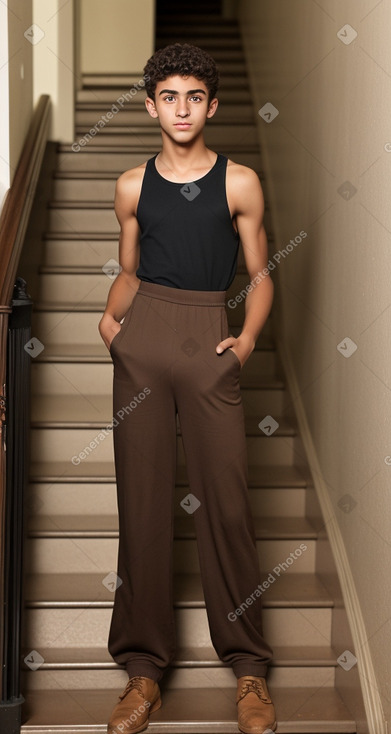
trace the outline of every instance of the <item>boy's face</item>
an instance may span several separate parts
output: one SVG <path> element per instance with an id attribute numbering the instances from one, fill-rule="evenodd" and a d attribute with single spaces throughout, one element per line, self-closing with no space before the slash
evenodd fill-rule
<path id="1" fill-rule="evenodd" d="M 216 97 L 208 105 L 208 90 L 204 82 L 199 80 L 192 76 L 184 77 L 175 75 L 157 83 L 155 94 L 155 103 L 149 96 L 145 102 L 148 111 L 151 116 L 159 119 L 161 129 L 170 137 L 177 142 L 189 142 L 201 132 L 205 125 L 206 119 L 211 117 L 215 114 L 218 104 Z"/>

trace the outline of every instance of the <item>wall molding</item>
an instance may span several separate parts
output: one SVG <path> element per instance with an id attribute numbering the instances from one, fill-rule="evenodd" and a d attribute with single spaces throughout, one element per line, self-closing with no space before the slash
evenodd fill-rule
<path id="1" fill-rule="evenodd" d="M 388 726 L 384 718 L 382 703 L 370 652 L 367 642 L 367 636 L 359 599 L 341 531 L 336 518 L 334 510 L 321 469 L 308 422 L 290 352 L 278 335 L 276 341 L 277 350 L 284 369 L 289 391 L 291 395 L 302 441 L 325 524 L 338 575 L 345 607 L 354 645 L 354 653 L 357 658 L 357 665 L 364 705 L 370 734 L 388 734 Z"/>

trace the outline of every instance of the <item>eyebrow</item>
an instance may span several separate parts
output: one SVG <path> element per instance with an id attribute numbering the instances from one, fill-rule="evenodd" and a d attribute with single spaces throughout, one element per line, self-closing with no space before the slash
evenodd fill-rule
<path id="1" fill-rule="evenodd" d="M 193 89 L 195 90 L 190 90 L 185 94 L 190 94 L 201 93 L 205 95 L 207 95 L 206 94 L 205 90 L 201 89 Z M 180 93 L 176 90 L 164 89 L 159 93 L 159 96 L 163 94 L 163 93 L 178 94 Z"/>

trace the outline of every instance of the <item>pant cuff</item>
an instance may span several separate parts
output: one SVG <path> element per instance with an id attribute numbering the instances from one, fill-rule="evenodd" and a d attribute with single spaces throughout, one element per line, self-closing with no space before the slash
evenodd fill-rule
<path id="1" fill-rule="evenodd" d="M 245 676 L 254 676 L 259 677 L 266 678 L 268 669 L 267 665 L 256 666 L 249 664 L 242 664 L 238 666 L 233 666 L 233 671 L 236 677 L 239 678 Z"/>
<path id="2" fill-rule="evenodd" d="M 147 677 L 157 682 L 161 679 L 164 672 L 154 667 L 150 667 L 143 665 L 138 665 L 136 661 L 131 663 L 126 665 L 126 670 L 129 677 L 140 676 Z"/>

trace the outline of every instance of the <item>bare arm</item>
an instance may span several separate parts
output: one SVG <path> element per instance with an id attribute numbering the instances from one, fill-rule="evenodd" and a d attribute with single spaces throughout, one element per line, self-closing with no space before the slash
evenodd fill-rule
<path id="1" fill-rule="evenodd" d="M 235 199 L 236 219 L 244 254 L 246 266 L 250 279 L 251 288 L 246 296 L 245 307 L 245 318 L 241 333 L 238 338 L 229 337 L 221 342 L 216 348 L 218 352 L 223 351 L 226 347 L 231 347 L 243 365 L 254 349 L 256 340 L 266 321 L 271 309 L 274 291 L 274 285 L 269 274 L 262 273 L 267 266 L 268 259 L 267 238 L 263 223 L 264 209 L 264 200 L 262 188 L 257 175 L 252 169 L 245 167 L 240 167 L 235 175 Z"/>
<path id="2" fill-rule="evenodd" d="M 139 228 L 136 216 L 136 209 L 139 196 L 140 184 L 140 169 L 134 169 L 121 175 L 116 182 L 114 209 L 120 225 L 119 246 L 119 263 L 122 269 L 111 286 L 108 296 L 105 311 L 98 326 L 100 334 L 107 348 L 109 348 L 112 340 L 121 327 L 119 323 L 131 305 L 133 298 L 139 287 L 140 281 L 135 274 L 139 260 Z"/>

